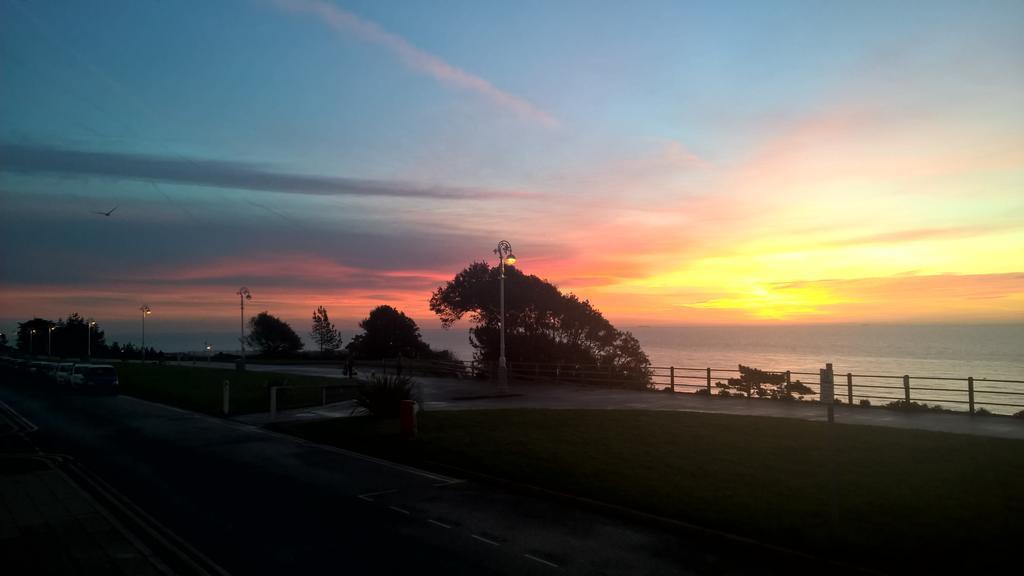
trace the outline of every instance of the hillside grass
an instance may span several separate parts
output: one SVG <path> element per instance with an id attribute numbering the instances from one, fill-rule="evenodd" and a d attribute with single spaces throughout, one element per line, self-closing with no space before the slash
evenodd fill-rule
<path id="1" fill-rule="evenodd" d="M 320 386 L 345 386 L 327 390 L 327 402 L 334 402 L 353 398 L 357 381 L 315 376 L 248 371 L 241 372 L 219 368 L 196 366 L 120 363 L 118 367 L 120 393 L 213 415 L 223 415 L 223 381 L 230 381 L 230 401 L 231 415 L 236 415 L 269 411 L 269 382 L 274 381 L 292 386 L 310 386 L 306 388 L 278 391 L 278 409 L 319 405 L 321 401 Z"/>
<path id="2" fill-rule="evenodd" d="M 316 441 L 427 467 L 444 465 L 618 505 L 884 571 L 932 569 L 977 571 L 1009 556 L 1024 535 L 1024 441 L 951 434 L 758 417 L 692 413 L 615 410 L 516 410 L 421 413 L 419 438 L 409 442 L 398 437 L 394 421 L 352 418 L 277 426 L 281 430 Z"/>

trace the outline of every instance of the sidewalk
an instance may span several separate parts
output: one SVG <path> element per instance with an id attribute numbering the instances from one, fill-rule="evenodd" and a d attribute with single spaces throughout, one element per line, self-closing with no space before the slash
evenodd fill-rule
<path id="1" fill-rule="evenodd" d="M 824 406 L 807 402 L 788 402 L 757 399 L 711 397 L 693 394 L 641 391 L 546 383 L 512 383 L 509 391 L 512 396 L 498 397 L 495 384 L 487 381 L 415 377 L 423 411 L 530 408 L 539 409 L 606 409 L 682 411 L 789 418 L 824 422 L 826 415 Z M 839 423 L 967 434 L 1024 440 L 1024 420 L 1006 417 L 986 416 L 971 416 L 959 413 L 910 412 L 881 408 L 836 405 L 835 421 Z M 279 411 L 275 422 L 306 421 L 351 416 L 355 405 L 353 400 L 320 407 Z M 264 425 L 271 421 L 268 413 L 241 416 L 235 419 L 249 424 Z"/>
<path id="2" fill-rule="evenodd" d="M 171 572 L 141 544 L 128 534 L 103 508 L 68 476 L 45 458 L 25 455 L 1 455 L 0 460 L 0 571 L 6 574 L 40 574 L 55 575 L 88 574 L 161 575 Z"/>

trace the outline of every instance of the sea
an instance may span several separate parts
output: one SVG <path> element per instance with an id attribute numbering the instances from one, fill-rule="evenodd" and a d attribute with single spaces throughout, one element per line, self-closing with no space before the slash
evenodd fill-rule
<path id="1" fill-rule="evenodd" d="M 681 384 L 703 385 L 706 368 L 712 368 L 714 382 L 736 375 L 728 372 L 742 365 L 772 371 L 808 372 L 808 376 L 792 376 L 817 384 L 819 370 L 833 364 L 836 397 L 847 402 L 847 372 L 853 375 L 855 404 L 865 400 L 877 405 L 904 398 L 903 375 L 910 376 L 911 400 L 956 410 L 968 409 L 968 377 L 974 377 L 976 406 L 1001 415 L 1024 410 L 1024 324 L 940 325 L 845 324 L 839 325 L 681 326 L 619 326 L 635 335 L 660 376 L 656 380 L 659 386 L 668 385 L 668 366 L 676 367 L 678 390 L 695 390 Z M 436 348 L 450 348 L 460 359 L 471 360 L 473 352 L 465 327 L 448 330 L 423 329 L 424 339 Z"/>

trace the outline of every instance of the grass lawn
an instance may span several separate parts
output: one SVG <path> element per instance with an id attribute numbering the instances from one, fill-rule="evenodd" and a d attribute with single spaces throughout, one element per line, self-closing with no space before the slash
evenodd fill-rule
<path id="1" fill-rule="evenodd" d="M 492 410 L 420 413 L 420 436 L 413 442 L 396 437 L 394 422 L 355 418 L 278 426 L 284 431 L 318 441 L 427 467 L 439 463 L 616 504 L 880 570 L 965 569 L 973 572 L 1010 555 L 1024 535 L 1024 442 L 918 431 L 820 423 L 770 418 L 674 412 L 553 410 Z"/>
<path id="2" fill-rule="evenodd" d="M 223 385 L 224 379 L 230 381 L 230 402 L 231 414 L 242 414 L 269 411 L 269 392 L 267 384 L 270 380 L 286 381 L 289 386 L 349 385 L 342 389 L 329 389 L 327 399 L 329 403 L 354 397 L 355 381 L 313 376 L 248 371 L 243 372 L 214 368 L 149 364 L 136 364 L 122 363 L 117 366 L 121 393 L 196 411 L 217 415 L 222 415 Z M 278 391 L 278 409 L 321 404 L 321 392 L 319 388 Z"/>

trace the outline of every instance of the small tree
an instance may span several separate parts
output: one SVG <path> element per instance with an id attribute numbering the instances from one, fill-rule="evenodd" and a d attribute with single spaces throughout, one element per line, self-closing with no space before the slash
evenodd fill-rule
<path id="1" fill-rule="evenodd" d="M 329 319 L 327 311 L 323 306 L 319 306 L 312 316 L 312 330 L 311 335 L 314 341 L 319 345 L 321 354 L 326 351 L 333 352 L 340 348 L 342 340 L 339 332 L 335 326 Z"/>
<path id="2" fill-rule="evenodd" d="M 788 400 L 794 399 L 794 395 L 800 396 L 811 395 L 814 391 L 798 380 L 786 383 L 786 372 L 770 372 L 742 365 L 739 365 L 740 378 L 729 378 L 727 384 L 719 383 L 715 384 L 724 392 L 731 389 L 736 393 L 752 397 Z"/>
<path id="3" fill-rule="evenodd" d="M 251 319 L 249 323 L 250 333 L 247 338 L 247 343 L 257 349 L 263 354 L 285 354 L 297 352 L 303 348 L 303 344 L 300 338 L 288 324 L 279 318 L 264 311 Z"/>
<path id="4" fill-rule="evenodd" d="M 430 348 L 422 339 L 415 321 L 391 306 L 381 305 L 370 312 L 369 316 L 358 324 L 365 333 L 354 336 L 346 348 L 355 355 L 367 359 L 379 359 L 399 356 L 418 358 L 431 354 Z"/>

